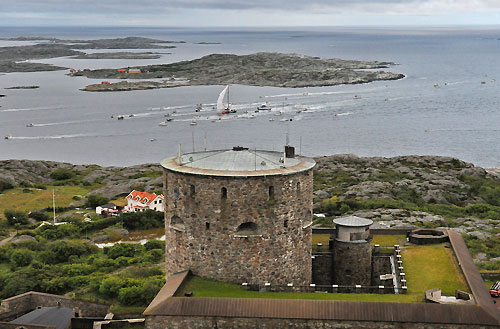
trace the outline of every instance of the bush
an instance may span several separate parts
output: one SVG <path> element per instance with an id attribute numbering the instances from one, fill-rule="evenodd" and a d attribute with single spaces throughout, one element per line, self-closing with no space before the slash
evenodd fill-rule
<path id="1" fill-rule="evenodd" d="M 28 224 L 28 216 L 24 212 L 12 210 L 6 210 L 5 209 L 4 214 L 7 219 L 8 224 L 12 226 L 17 225 L 24 225 Z"/>
<path id="2" fill-rule="evenodd" d="M 51 172 L 50 176 L 52 179 L 59 180 L 67 180 L 73 178 L 75 175 L 75 173 L 68 169 L 67 169 L 59 168 L 61 169 L 57 169 Z"/>
<path id="3" fill-rule="evenodd" d="M 148 251 L 154 249 L 159 249 L 164 250 L 165 248 L 165 243 L 164 241 L 156 240 L 150 240 L 144 244 L 145 249 Z"/>
<path id="4" fill-rule="evenodd" d="M 96 246 L 92 246 L 84 242 L 76 241 L 56 241 L 48 244 L 47 249 L 42 253 L 45 261 L 50 264 L 55 264 L 64 262 L 68 261 L 71 256 L 80 256 L 89 254 L 97 252 L 98 248 Z"/>
<path id="5" fill-rule="evenodd" d="M 113 246 L 108 248 L 104 248 L 104 252 L 110 259 L 115 259 L 121 256 L 126 257 L 133 257 L 137 254 L 141 253 L 143 251 L 143 247 L 139 244 L 123 243 L 118 243 Z"/>
<path id="6" fill-rule="evenodd" d="M 157 249 L 153 249 L 149 251 L 148 251 L 145 256 L 144 258 L 144 262 L 151 263 L 157 263 L 162 261 L 163 259 L 163 254 L 164 254 L 163 250 Z"/>
<path id="7" fill-rule="evenodd" d="M 38 221 L 49 221 L 50 219 L 50 218 L 45 212 L 39 211 L 33 211 L 28 214 L 29 218 L 32 218 Z"/>
<path id="8" fill-rule="evenodd" d="M 98 206 L 108 203 L 109 200 L 110 199 L 105 197 L 96 195 L 89 195 L 85 204 L 85 206 L 92 208 L 96 208 Z"/>
<path id="9" fill-rule="evenodd" d="M 164 214 L 165 213 L 148 209 L 143 212 L 136 212 L 126 213 L 119 216 L 123 223 L 123 225 L 126 229 L 130 230 L 145 229 L 160 228 L 164 226 Z"/>
<path id="10" fill-rule="evenodd" d="M 32 262 L 33 258 L 33 252 L 27 249 L 19 249 L 13 251 L 10 256 L 10 261 L 13 266 L 18 267 L 22 267 L 27 266 Z"/>
<path id="11" fill-rule="evenodd" d="M 2 180 L 0 180 L 0 193 L 6 190 L 11 189 L 14 187 L 12 184 L 6 181 Z"/>

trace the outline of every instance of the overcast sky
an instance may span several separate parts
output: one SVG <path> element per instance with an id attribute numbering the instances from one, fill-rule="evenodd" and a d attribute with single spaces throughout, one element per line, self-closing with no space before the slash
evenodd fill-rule
<path id="1" fill-rule="evenodd" d="M 60 0 L 0 0 L 0 26 L 52 26 L 56 25 L 101 26 L 105 25 L 116 26 L 242 26 L 350 26 L 373 25 L 497 25 L 500 21 L 500 0 L 246 0 Z"/>

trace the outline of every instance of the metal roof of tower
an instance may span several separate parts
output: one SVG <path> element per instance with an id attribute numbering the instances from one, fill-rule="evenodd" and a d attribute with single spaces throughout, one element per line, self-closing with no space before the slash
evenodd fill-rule
<path id="1" fill-rule="evenodd" d="M 309 158 L 298 156 L 284 158 L 284 153 L 282 152 L 259 150 L 250 150 L 246 148 L 238 147 L 231 149 L 189 153 L 180 156 L 165 159 L 160 163 L 166 169 L 178 172 L 193 174 L 215 176 L 239 176 L 243 177 L 252 176 L 285 175 L 306 171 L 313 168 L 315 164 L 314 160 Z"/>
<path id="2" fill-rule="evenodd" d="M 372 220 L 359 217 L 355 216 L 345 216 L 347 217 L 342 217 L 336 218 L 332 221 L 337 225 L 353 227 L 361 227 L 368 226 L 373 224 Z"/>

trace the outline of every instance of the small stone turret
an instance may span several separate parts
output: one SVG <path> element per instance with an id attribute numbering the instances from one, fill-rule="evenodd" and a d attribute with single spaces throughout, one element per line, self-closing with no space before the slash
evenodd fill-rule
<path id="1" fill-rule="evenodd" d="M 334 277 L 334 283 L 340 285 L 371 285 L 372 260 L 370 227 L 374 222 L 370 220 L 354 216 L 335 218 L 333 221 L 336 226 L 336 233 L 333 244 L 334 263 L 333 267 Z"/>

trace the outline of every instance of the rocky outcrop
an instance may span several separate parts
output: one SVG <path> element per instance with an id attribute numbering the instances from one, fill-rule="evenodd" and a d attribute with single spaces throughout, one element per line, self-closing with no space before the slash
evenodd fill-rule
<path id="1" fill-rule="evenodd" d="M 392 80 L 401 79 L 405 75 L 382 71 L 374 71 L 373 69 L 387 68 L 395 64 L 390 62 L 344 60 L 340 59 L 323 59 L 295 54 L 269 53 L 262 52 L 248 55 L 214 54 L 190 61 L 185 61 L 169 64 L 153 65 L 137 67 L 142 73 L 130 73 L 126 70 L 120 72 L 116 69 L 105 69 L 80 71 L 70 74 L 74 76 L 85 76 L 91 78 L 108 79 L 133 79 L 170 78 L 174 76 L 189 81 L 189 85 L 239 84 L 256 86 L 297 87 L 330 86 L 344 84 L 356 84 L 382 80 Z"/>
<path id="2" fill-rule="evenodd" d="M 134 188 L 138 188 L 148 192 L 157 191 L 162 189 L 161 168 L 160 164 L 146 164 L 123 168 L 119 167 L 102 167 L 94 165 L 75 165 L 67 163 L 48 161 L 16 160 L 5 160 L 0 162 L 0 181 L 4 181 L 13 185 L 21 185 L 26 186 L 39 184 L 44 185 L 52 184 L 56 181 L 50 177 L 50 173 L 57 169 L 67 169 L 73 172 L 81 183 L 99 183 L 103 186 L 89 193 L 96 194 L 112 198 L 119 195 L 126 195 Z"/>
<path id="3" fill-rule="evenodd" d="M 323 199 L 335 195 L 341 200 L 352 198 L 366 200 L 376 198 L 399 200 L 402 195 L 420 199 L 424 202 L 447 204 L 465 204 L 483 202 L 485 201 L 469 193 L 469 187 L 462 178 L 468 176 L 493 179 L 500 181 L 499 175 L 455 158 L 434 156 L 400 156 L 391 158 L 375 157 L 361 157 L 343 154 L 318 158 L 315 170 L 317 189 L 322 191 L 321 195 L 316 195 L 317 199 Z"/>

